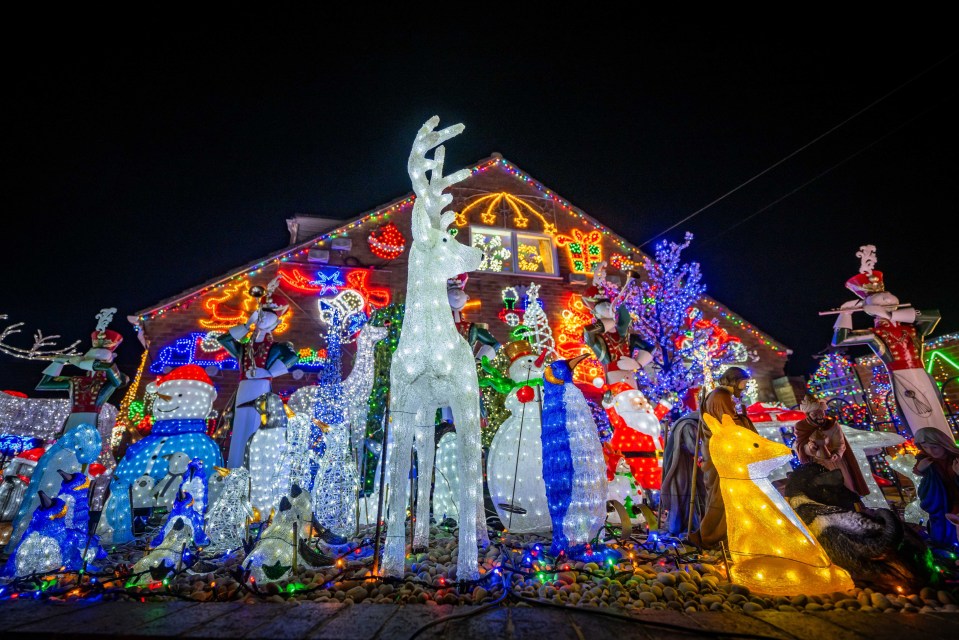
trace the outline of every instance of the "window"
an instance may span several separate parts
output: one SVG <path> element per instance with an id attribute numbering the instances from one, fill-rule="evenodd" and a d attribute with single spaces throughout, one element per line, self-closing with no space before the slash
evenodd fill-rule
<path id="1" fill-rule="evenodd" d="M 484 258 L 479 270 L 518 274 L 525 274 L 547 276 L 558 276 L 558 271 L 555 250 L 551 237 L 547 235 L 472 225 L 470 229 L 472 246 L 480 248 L 484 251 Z"/>

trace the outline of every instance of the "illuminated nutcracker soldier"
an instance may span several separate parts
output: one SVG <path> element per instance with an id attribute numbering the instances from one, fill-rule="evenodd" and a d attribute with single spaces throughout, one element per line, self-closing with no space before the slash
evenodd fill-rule
<path id="1" fill-rule="evenodd" d="M 924 338 L 934 330 L 940 319 L 938 310 L 921 311 L 899 303 L 898 298 L 885 290 L 882 272 L 872 269 L 876 262 L 875 245 L 864 245 L 856 255 L 862 259 L 860 273 L 846 281 L 847 286 L 858 298 L 844 303 L 838 311 L 839 315 L 834 325 L 833 346 L 867 344 L 887 368 L 901 418 L 915 437 L 921 429 L 937 429 L 952 442 L 956 440 L 947 422 L 934 381 L 924 368 L 923 361 Z M 873 329 L 852 330 L 852 313 L 862 310 L 875 319 Z"/>
<path id="2" fill-rule="evenodd" d="M 275 278 L 265 290 L 259 286 L 251 287 L 250 295 L 261 300 L 258 308 L 245 323 L 233 327 L 217 339 L 228 352 L 238 360 L 241 377 L 235 397 L 231 437 L 227 461 L 227 468 L 237 468 L 243 466 L 247 443 L 261 423 L 261 417 L 254 405 L 256 398 L 272 391 L 272 378 L 288 373 L 288 368 L 298 360 L 292 344 L 288 342 L 275 342 L 272 333 L 279 323 L 279 319 L 289 308 L 288 301 L 274 291 L 279 281 Z"/>
<path id="3" fill-rule="evenodd" d="M 115 392 L 129 382 L 129 377 L 118 370 L 114 362 L 116 349 L 122 341 L 122 335 L 107 328 L 117 308 L 104 308 L 97 315 L 98 325 L 91 335 L 92 348 L 81 357 L 57 358 L 44 370 L 41 380 L 36 386 L 36 390 L 69 390 L 70 412 L 58 437 L 84 423 L 91 424 L 99 428 L 98 417 L 103 406 Z M 106 433 L 101 433 L 103 448 L 99 460 L 111 468 L 115 463 L 110 450 L 111 428 L 107 424 Z M 86 372 L 74 375 L 61 375 L 65 364 L 72 365 Z"/>

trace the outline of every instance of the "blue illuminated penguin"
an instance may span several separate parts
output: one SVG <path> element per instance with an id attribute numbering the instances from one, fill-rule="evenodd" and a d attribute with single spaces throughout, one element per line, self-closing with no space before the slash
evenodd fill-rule
<path id="1" fill-rule="evenodd" d="M 191 531 L 194 544 L 201 547 L 208 546 L 211 542 L 204 529 L 204 514 L 197 510 L 197 505 L 193 496 L 181 488 L 176 498 L 170 514 L 164 526 L 151 542 L 151 547 L 157 547 L 161 546 L 165 538 L 174 527 L 178 527 L 177 523 L 182 520 Z"/>
<path id="2" fill-rule="evenodd" d="M 67 571 L 79 570 L 82 566 L 81 549 L 71 545 L 71 538 L 66 523 L 67 505 L 61 498 L 52 498 L 40 489 L 37 493 L 38 504 L 35 509 L 21 539 L 6 562 L 0 577 L 20 577 L 57 571 L 62 567 Z"/>
<path id="3" fill-rule="evenodd" d="M 86 548 L 86 555 L 88 562 L 95 559 L 103 559 L 107 557 L 107 553 L 100 547 L 98 535 L 90 535 L 89 508 L 88 500 L 90 485 L 90 478 L 82 472 L 68 473 L 58 470 L 63 479 L 58 497 L 67 504 L 67 512 L 65 518 L 65 524 L 70 545 L 82 551 Z M 95 568 L 88 565 L 88 569 Z"/>
<path id="4" fill-rule="evenodd" d="M 82 466 L 94 462 L 101 451 L 101 436 L 93 424 L 80 424 L 59 438 L 42 456 L 35 467 L 14 522 L 12 531 L 6 551 L 11 553 L 21 539 L 24 532 L 32 521 L 32 512 L 39 504 L 38 492 L 42 490 L 47 496 L 56 496 L 59 492 L 62 479 L 58 472 L 63 470 L 69 473 L 80 471 Z"/>
<path id="5" fill-rule="evenodd" d="M 541 435 L 543 456 L 543 475 L 552 526 L 551 554 L 556 555 L 563 552 L 572 557 L 589 554 L 588 545 L 597 535 L 606 518 L 607 481 L 604 456 L 596 425 L 582 391 L 573 383 L 573 370 L 588 354 L 554 362 L 544 368 L 544 392 Z"/>

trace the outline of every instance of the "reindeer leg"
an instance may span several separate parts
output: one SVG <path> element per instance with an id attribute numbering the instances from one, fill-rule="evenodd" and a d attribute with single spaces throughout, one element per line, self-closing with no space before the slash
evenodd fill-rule
<path id="1" fill-rule="evenodd" d="M 388 509 L 388 526 L 382 566 L 383 575 L 399 577 L 404 576 L 406 548 L 405 526 L 411 454 L 413 446 L 413 435 L 414 423 L 413 416 L 407 412 L 405 407 L 398 407 L 391 412 L 394 450 L 389 454 L 390 466 L 390 485 Z"/>
<path id="2" fill-rule="evenodd" d="M 479 421 L 479 391 L 475 387 L 452 399 L 451 406 L 457 431 L 457 456 L 460 468 L 459 503 L 459 527 L 457 571 L 457 579 L 461 581 L 478 579 L 477 527 L 471 524 L 477 521 L 477 506 L 482 502 L 482 492 L 478 490 L 482 487 L 481 452 L 481 441 Z"/>
<path id="3" fill-rule="evenodd" d="M 416 448 L 418 476 L 416 519 L 413 543 L 414 552 L 427 549 L 429 545 L 431 500 L 431 491 L 434 473 L 435 453 L 435 427 L 433 423 L 433 417 L 426 411 L 421 411 L 416 418 L 414 443 Z"/>

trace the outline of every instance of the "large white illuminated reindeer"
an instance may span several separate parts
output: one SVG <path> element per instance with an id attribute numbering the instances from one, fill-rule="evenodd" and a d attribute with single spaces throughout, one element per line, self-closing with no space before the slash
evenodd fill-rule
<path id="1" fill-rule="evenodd" d="M 390 409 L 394 451 L 390 455 L 390 486 L 387 536 L 382 567 L 383 575 L 402 576 L 404 572 L 406 507 L 414 434 L 420 474 L 419 502 L 413 547 L 428 544 L 429 520 L 429 491 L 435 449 L 434 422 L 437 408 L 451 407 L 458 438 L 457 458 L 461 476 L 459 497 L 458 580 L 478 579 L 477 541 L 488 545 L 485 527 L 474 526 L 482 500 L 479 391 L 473 351 L 455 327 L 447 293 L 447 279 L 479 268 L 483 251 L 457 242 L 447 230 L 455 217 L 455 212 L 440 213 L 453 199 L 443 190 L 470 175 L 465 169 L 443 178 L 445 151 L 442 143 L 464 131 L 462 123 L 434 132 L 440 118 L 434 116 L 419 129 L 407 164 L 416 198 L 412 213 L 412 232 L 404 322 L 390 371 Z M 433 160 L 425 154 L 435 148 Z"/>

